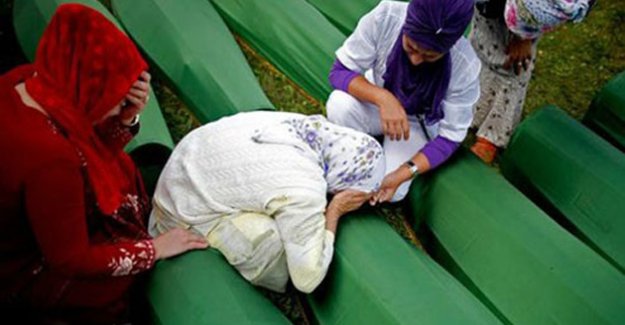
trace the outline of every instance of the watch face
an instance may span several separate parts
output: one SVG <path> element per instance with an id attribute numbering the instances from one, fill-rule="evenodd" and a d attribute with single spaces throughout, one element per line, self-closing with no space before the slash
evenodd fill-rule
<path id="1" fill-rule="evenodd" d="M 412 176 L 414 177 L 418 172 L 418 167 L 415 163 L 410 160 L 409 159 L 406 163 L 406 165 L 408 165 L 410 171 Z"/>

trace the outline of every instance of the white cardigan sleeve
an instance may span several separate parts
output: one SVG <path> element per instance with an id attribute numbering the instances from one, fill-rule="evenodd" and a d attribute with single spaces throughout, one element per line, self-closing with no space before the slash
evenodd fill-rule
<path id="1" fill-rule="evenodd" d="M 334 252 L 334 234 L 325 229 L 325 217 L 324 213 L 326 205 L 325 192 L 305 189 L 289 189 L 289 194 L 275 198 L 268 202 L 266 206 L 269 215 L 274 215 L 284 246 L 289 273 L 294 286 L 300 291 L 310 293 L 320 284 L 325 277 Z"/>
<path id="2" fill-rule="evenodd" d="M 380 50 L 379 47 L 379 38 L 382 31 L 382 22 L 386 14 L 388 3 L 382 2 L 377 6 L 361 18 L 352 34 L 348 37 L 340 48 L 335 52 L 336 56 L 342 64 L 350 70 L 362 73 L 372 68 Z"/>
<path id="3" fill-rule="evenodd" d="M 473 109 L 479 98 L 480 94 L 480 82 L 479 78 L 481 67 L 481 62 L 466 39 L 461 38 L 456 44 L 452 50 L 454 52 L 452 56 L 452 73 L 448 91 L 445 99 L 441 102 L 444 113 L 444 118 L 440 121 L 438 135 L 455 142 L 462 142 L 466 136 L 468 130 L 473 120 Z"/>

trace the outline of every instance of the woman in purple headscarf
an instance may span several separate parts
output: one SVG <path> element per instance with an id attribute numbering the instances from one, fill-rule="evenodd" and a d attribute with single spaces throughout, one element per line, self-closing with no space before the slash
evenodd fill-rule
<path id="1" fill-rule="evenodd" d="M 480 62 L 468 41 L 462 35 L 469 24 L 473 14 L 473 0 L 413 0 L 409 3 L 394 1 L 383 1 L 361 19 L 353 33 L 336 52 L 337 58 L 329 75 L 329 79 L 334 88 L 326 104 L 329 121 L 375 135 L 383 135 L 387 170 L 381 189 L 374 197 L 373 202 L 398 201 L 404 198 L 414 177 L 438 166 L 448 159 L 464 139 L 473 117 L 473 107 L 480 95 L 479 80 Z"/>

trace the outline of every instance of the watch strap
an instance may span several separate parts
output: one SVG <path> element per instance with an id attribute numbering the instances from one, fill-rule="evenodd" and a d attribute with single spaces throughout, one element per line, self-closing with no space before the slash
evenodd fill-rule
<path id="1" fill-rule="evenodd" d="M 405 164 L 408 165 L 409 169 L 411 173 L 411 177 L 413 178 L 417 176 L 419 170 L 417 165 L 410 159 L 406 161 Z"/>

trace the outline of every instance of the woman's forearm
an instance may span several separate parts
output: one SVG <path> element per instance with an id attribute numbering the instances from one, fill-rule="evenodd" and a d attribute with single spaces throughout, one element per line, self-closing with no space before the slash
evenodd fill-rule
<path id="1" fill-rule="evenodd" d="M 393 173 L 398 185 L 406 181 L 409 181 L 413 176 L 408 165 L 403 162 Z M 428 171 L 431 167 L 427 157 L 421 151 L 411 158 L 411 161 L 417 166 L 418 170 L 418 174 L 422 174 Z"/>
<path id="2" fill-rule="evenodd" d="M 371 83 L 363 76 L 359 75 L 351 80 L 348 87 L 348 92 L 359 100 L 369 102 L 374 104 L 378 107 L 382 106 L 381 103 L 385 101 L 388 96 L 394 96 L 389 91 L 383 88 L 377 86 Z"/>
<path id="3" fill-rule="evenodd" d="M 363 203 L 371 199 L 372 193 L 363 192 L 358 190 L 347 189 L 334 194 L 333 198 L 327 206 L 325 212 L 326 226 L 326 230 L 335 233 L 339 219 L 344 215 L 361 207 Z"/>
<path id="4" fill-rule="evenodd" d="M 341 215 L 340 214 L 336 209 L 332 207 L 328 207 L 325 214 L 326 224 L 326 229 L 334 234 L 336 234 L 336 232 L 338 224 L 339 219 Z"/>
<path id="5" fill-rule="evenodd" d="M 431 165 L 427 157 L 423 152 L 419 152 L 410 159 L 415 163 L 415 164 L 418 168 L 418 174 L 422 174 L 430 170 L 431 166 Z"/>

